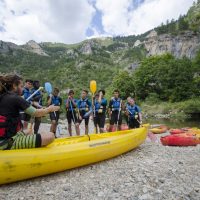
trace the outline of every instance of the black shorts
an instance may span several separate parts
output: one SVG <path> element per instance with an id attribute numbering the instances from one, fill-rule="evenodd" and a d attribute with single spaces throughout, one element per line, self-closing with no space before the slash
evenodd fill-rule
<path id="1" fill-rule="evenodd" d="M 67 111 L 66 116 L 68 123 L 69 124 L 71 124 L 73 120 L 74 123 L 77 123 L 78 121 L 76 114 L 75 110 L 74 112 L 73 110 L 73 114 L 72 111 Z"/>
<path id="2" fill-rule="evenodd" d="M 24 122 L 29 122 L 31 118 L 31 115 L 25 114 L 27 113 L 22 113 L 21 116 L 21 120 L 26 121 Z"/>
<path id="3" fill-rule="evenodd" d="M 84 111 L 85 112 L 80 112 L 80 114 L 82 118 L 82 120 L 78 119 L 78 122 L 80 125 L 83 120 L 85 121 L 85 126 L 88 126 L 89 122 L 89 117 L 85 118 L 83 118 L 83 117 L 86 112 Z"/>
<path id="4" fill-rule="evenodd" d="M 106 119 L 105 113 L 97 113 L 95 114 L 94 123 L 96 127 L 98 124 L 99 128 L 104 128 L 105 124 L 105 117 Z"/>
<path id="5" fill-rule="evenodd" d="M 52 112 L 49 114 L 50 116 L 51 121 L 53 121 L 53 120 L 57 122 L 58 122 L 60 113 L 59 111 L 54 111 L 56 112 Z"/>
<path id="6" fill-rule="evenodd" d="M 122 123 L 122 117 L 121 113 L 120 113 L 119 118 L 118 120 L 118 114 L 119 112 L 117 111 L 112 111 L 110 122 L 110 126 L 111 125 L 117 124 L 118 121 L 118 125 L 121 125 Z"/>
<path id="7" fill-rule="evenodd" d="M 138 122 L 137 120 L 133 118 L 129 118 L 128 125 L 129 125 L 129 129 L 137 128 L 141 127 L 140 126 L 139 120 Z"/>

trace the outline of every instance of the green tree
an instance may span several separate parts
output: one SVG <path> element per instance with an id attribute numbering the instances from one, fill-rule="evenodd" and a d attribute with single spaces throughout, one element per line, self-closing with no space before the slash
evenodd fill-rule
<path id="1" fill-rule="evenodd" d="M 179 19 L 178 20 L 178 29 L 179 31 L 183 31 L 188 30 L 189 26 L 188 22 L 185 20 L 185 17 L 180 15 Z"/>
<path id="2" fill-rule="evenodd" d="M 189 10 L 187 14 L 187 15 L 186 19 L 188 23 L 190 28 L 195 31 L 200 31 L 200 1 L 197 1 L 197 3 L 194 3 L 194 4 Z"/>
<path id="3" fill-rule="evenodd" d="M 195 70 L 190 60 L 186 58 L 181 59 L 177 59 L 167 53 L 166 55 L 150 57 L 141 62 L 141 66 L 135 71 L 134 76 L 134 84 L 138 95 L 141 99 L 145 99 L 149 94 L 154 93 L 158 95 L 161 100 L 174 102 L 176 101 L 180 101 L 191 98 L 193 96 L 195 96 L 195 90 L 196 86 L 193 85 Z"/>
<path id="4" fill-rule="evenodd" d="M 117 89 L 120 91 L 120 96 L 124 99 L 125 99 L 130 96 L 135 96 L 135 89 L 134 85 L 133 76 L 131 75 L 126 71 L 120 71 L 119 73 L 115 75 L 110 86 L 109 87 L 107 91 L 107 97 L 109 98 L 111 97 L 114 90 Z"/>

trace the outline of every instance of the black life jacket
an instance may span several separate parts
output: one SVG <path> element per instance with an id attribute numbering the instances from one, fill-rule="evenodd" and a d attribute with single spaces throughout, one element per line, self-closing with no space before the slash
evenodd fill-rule
<path id="1" fill-rule="evenodd" d="M 14 117 L 10 115 L 0 115 L 0 139 L 8 139 L 14 136 L 15 134 L 16 136 L 16 133 L 22 129 L 22 125 L 21 121 L 20 116 L 16 117 Z M 3 95 L 0 95 L 0 100 L 5 96 L 5 92 Z"/>
<path id="2" fill-rule="evenodd" d="M 16 136 L 16 133 L 22 129 L 22 125 L 20 117 L 13 117 L 0 115 L 0 139 L 8 139 L 14 136 L 15 134 Z"/>

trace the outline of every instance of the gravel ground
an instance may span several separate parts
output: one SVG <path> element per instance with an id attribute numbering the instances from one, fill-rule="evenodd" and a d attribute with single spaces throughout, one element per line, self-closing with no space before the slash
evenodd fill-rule
<path id="1" fill-rule="evenodd" d="M 151 142 L 150 140 L 146 140 L 146 142 L 136 149 L 132 151 L 112 159 L 91 165 L 55 174 L 3 186 L 0 187 L 0 200 L 8 199 L 11 200 L 20 199 L 18 200 L 46 199 L 50 200 L 58 199 L 81 200 L 79 199 L 90 200 L 115 199 L 146 200 L 160 200 L 164 199 L 169 200 L 200 200 L 200 146 L 183 148 L 181 147 L 166 147 L 157 142 Z M 42 124 L 42 129 L 46 129 L 47 125 Z M 61 125 L 63 130 L 64 125 Z"/>

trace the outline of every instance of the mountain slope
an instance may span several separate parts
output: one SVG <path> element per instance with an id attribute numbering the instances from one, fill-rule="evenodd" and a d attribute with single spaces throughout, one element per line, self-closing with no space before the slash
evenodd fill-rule
<path id="1" fill-rule="evenodd" d="M 167 53 L 170 53 L 176 57 L 180 58 L 185 56 L 193 59 L 200 48 L 200 35 L 199 31 L 200 23 L 199 21 L 200 5 L 199 1 L 191 7 L 186 16 L 182 16 L 176 21 L 173 20 L 143 34 L 124 37 L 104 38 L 99 38 L 87 40 L 77 44 L 67 44 L 46 42 L 38 44 L 32 40 L 23 45 L 18 45 L 8 42 L 0 41 L 0 66 L 1 72 L 10 72 L 15 71 L 26 77 L 40 80 L 43 82 L 51 80 L 55 86 L 66 88 L 75 88 L 79 91 L 81 88 L 88 87 L 90 79 L 95 79 L 99 82 L 99 87 L 106 88 L 111 84 L 113 76 L 120 70 L 133 70 L 138 67 L 141 61 L 147 56 L 159 55 Z"/>

